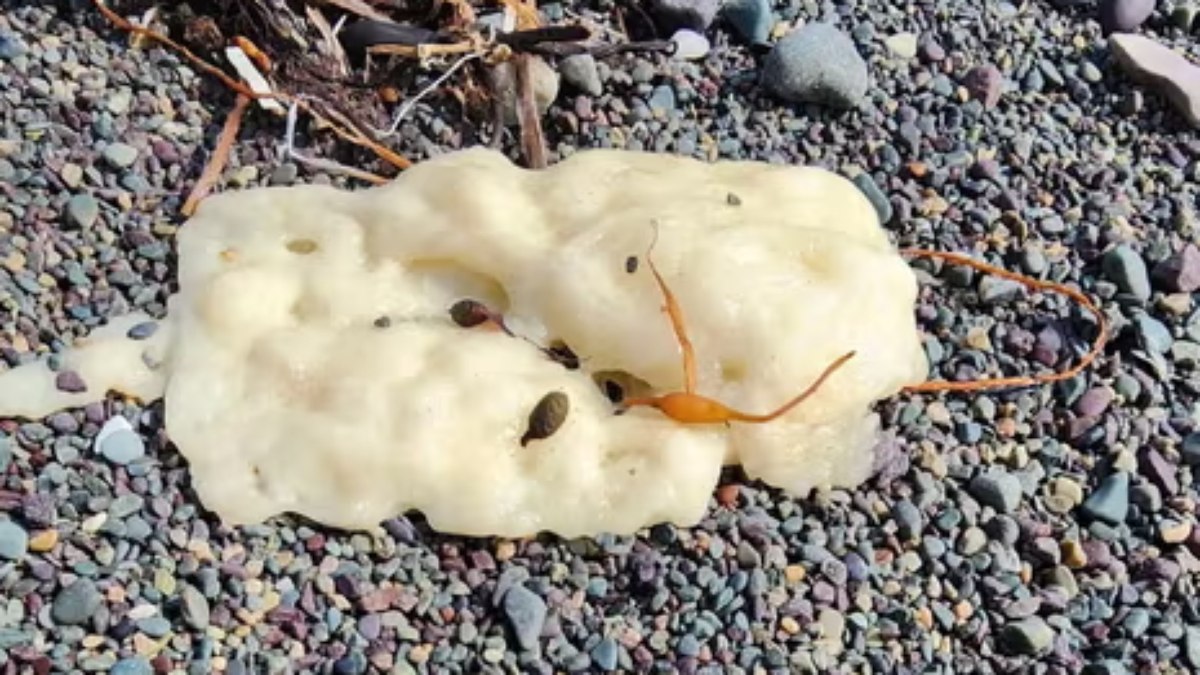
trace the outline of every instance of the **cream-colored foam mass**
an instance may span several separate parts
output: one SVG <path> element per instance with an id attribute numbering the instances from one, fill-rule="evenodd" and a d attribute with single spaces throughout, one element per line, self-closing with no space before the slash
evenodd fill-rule
<path id="1" fill-rule="evenodd" d="M 44 362 L 0 374 L 0 413 L 37 417 L 118 389 L 147 399 L 165 395 L 166 431 L 187 460 L 202 503 L 232 525 L 257 521 L 294 511 L 331 526 L 360 529 L 415 508 L 438 530 L 473 535 L 628 533 L 659 522 L 690 525 L 701 519 L 723 463 L 741 463 L 750 475 L 798 495 L 820 486 L 852 486 L 868 477 L 877 424 L 869 406 L 927 375 L 913 314 L 916 277 L 888 241 L 871 206 L 851 182 L 824 170 L 742 162 L 706 163 L 674 156 L 614 151 L 585 151 L 543 171 L 520 170 L 498 153 L 474 148 L 420 163 L 386 186 L 353 192 L 321 186 L 272 187 L 227 193 L 207 199 L 178 235 L 180 292 L 169 301 L 167 326 L 148 341 L 131 341 L 124 330 L 143 317 L 125 317 L 64 358 L 92 386 L 86 394 L 62 395 Z M 696 350 L 699 392 L 751 413 L 771 410 L 806 387 L 830 362 L 851 348 L 858 352 L 813 398 L 770 424 L 683 425 L 645 407 L 617 416 L 597 373 L 626 373 L 660 393 L 683 388 L 681 354 L 644 255 L 655 231 L 654 260 L 679 301 Z M 534 407 L 552 391 L 567 394 L 567 417 L 551 435 L 522 442 Z M 517 338 L 486 326 L 464 329 L 451 320 L 449 307 L 468 297 L 500 311 Z M 562 340 L 580 360 L 571 370 L 538 348 Z"/>

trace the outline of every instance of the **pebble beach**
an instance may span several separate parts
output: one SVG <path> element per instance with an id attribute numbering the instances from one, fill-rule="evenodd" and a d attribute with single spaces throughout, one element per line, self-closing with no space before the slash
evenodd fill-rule
<path id="1" fill-rule="evenodd" d="M 1113 339 L 1093 367 L 1065 383 L 1006 391 L 895 397 L 878 404 L 884 425 L 873 478 L 862 486 L 793 497 L 744 479 L 714 495 L 706 519 L 693 529 L 660 524 L 633 536 L 515 541 L 456 537 L 434 532 L 415 514 L 397 515 L 377 534 L 336 532 L 294 517 L 231 529 L 205 510 L 190 489 L 187 466 L 162 429 L 163 405 L 101 400 L 36 421 L 0 419 L 0 673 L 705 673 L 894 673 L 1179 674 L 1200 671 L 1200 305 L 1200 132 L 1200 6 L 1184 2 L 992 1 L 659 0 L 654 17 L 686 50 L 560 59 L 534 87 L 554 94 L 541 121 L 552 159 L 593 147 L 825 167 L 854 180 L 897 245 L 965 252 L 1034 278 L 1071 284 L 1096 299 L 1111 322 Z M 220 85 L 160 45 L 134 46 L 87 2 L 0 2 L 0 370 L 58 351 L 112 318 L 135 310 L 161 317 L 175 282 L 174 234 L 185 223 L 178 211 L 207 160 L 233 99 Z M 918 317 L 933 378 L 955 380 L 1060 369 L 1087 350 L 1089 318 L 1065 301 L 962 268 L 918 261 Z M 352 178 L 300 166 L 281 154 L 282 121 L 250 114 L 218 185 L 219 191 L 308 182 L 361 188 Z M 456 112 L 452 98 L 434 95 L 417 107 L 400 128 L 394 148 L 414 162 L 490 140 Z M 613 2 L 540 3 L 548 23 L 578 18 L 618 32 Z M 331 153 L 332 143 L 302 134 L 305 153 Z M 1198 65 L 1168 64 L 1158 47 Z M 64 373 L 59 388 L 80 387 Z"/>

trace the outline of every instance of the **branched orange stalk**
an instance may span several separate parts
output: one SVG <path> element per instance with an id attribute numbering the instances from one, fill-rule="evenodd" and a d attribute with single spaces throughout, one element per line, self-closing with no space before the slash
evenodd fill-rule
<path id="1" fill-rule="evenodd" d="M 1053 292 L 1066 296 L 1090 313 L 1097 321 L 1097 333 L 1088 352 L 1072 367 L 1059 372 L 1026 376 L 984 379 L 961 382 L 939 381 L 929 381 L 905 387 L 902 391 L 912 393 L 948 391 L 969 392 L 998 388 L 1034 386 L 1073 378 L 1091 365 L 1102 352 L 1110 336 L 1109 322 L 1099 307 L 1080 291 L 1062 284 L 1035 279 L 982 262 L 963 254 L 913 248 L 901 250 L 904 255 L 942 260 L 1014 281 L 1032 290 Z"/>

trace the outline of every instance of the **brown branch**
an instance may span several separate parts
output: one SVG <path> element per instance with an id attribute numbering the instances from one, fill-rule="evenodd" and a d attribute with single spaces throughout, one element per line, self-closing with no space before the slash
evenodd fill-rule
<path id="1" fill-rule="evenodd" d="M 540 115 L 537 109 L 533 87 L 531 62 L 534 57 L 527 54 L 515 55 L 515 69 L 518 88 L 516 105 L 519 124 L 522 149 L 529 167 L 533 169 L 542 169 L 548 165 L 548 155 L 541 127 Z"/>
<path id="2" fill-rule="evenodd" d="M 182 214 L 186 217 L 191 217 L 202 200 L 208 195 L 227 163 L 233 144 L 236 139 L 243 116 L 252 99 L 239 94 L 236 99 L 234 107 L 227 118 L 217 141 L 212 155 L 182 208 Z"/>

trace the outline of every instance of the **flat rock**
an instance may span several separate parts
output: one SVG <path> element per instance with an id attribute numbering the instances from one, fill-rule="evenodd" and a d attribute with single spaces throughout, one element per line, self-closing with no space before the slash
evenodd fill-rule
<path id="1" fill-rule="evenodd" d="M 1200 128 L 1200 67 L 1190 61 L 1181 54 L 1149 38 L 1126 33 L 1114 33 L 1108 37 L 1109 45 L 1117 61 L 1132 79 L 1154 88 L 1167 98 L 1192 126 Z"/>

